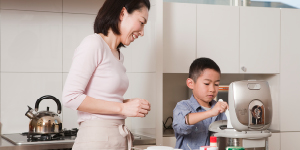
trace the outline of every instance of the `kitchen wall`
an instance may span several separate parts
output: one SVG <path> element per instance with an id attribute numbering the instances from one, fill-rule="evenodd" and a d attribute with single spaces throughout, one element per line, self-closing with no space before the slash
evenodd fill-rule
<path id="1" fill-rule="evenodd" d="M 28 127 L 29 119 L 23 114 L 28 110 L 27 106 L 34 107 L 36 99 L 44 95 L 52 95 L 61 100 L 63 84 L 71 64 L 73 53 L 75 49 L 82 39 L 86 36 L 93 33 L 93 22 L 97 12 L 103 3 L 103 0 L 90 0 L 85 2 L 78 0 L 58 0 L 52 1 L 30 0 L 1 0 L 1 88 L 1 111 L 2 133 L 11 133 L 28 131 Z M 76 122 L 76 112 L 64 107 L 61 116 L 64 128 L 73 128 L 78 126 Z M 40 103 L 39 109 L 44 111 L 48 105 L 51 111 L 56 112 L 57 107 L 54 101 L 50 100 L 45 100 Z"/>
<path id="2" fill-rule="evenodd" d="M 1 58 L 1 106 L 0 111 L 1 113 L 2 133 L 15 133 L 28 131 L 28 124 L 30 120 L 24 114 L 28 110 L 27 105 L 33 108 L 37 99 L 45 95 L 52 95 L 61 100 L 64 81 L 66 80 L 75 48 L 79 45 L 83 38 L 93 33 L 93 22 L 99 9 L 105 0 L 0 0 L 0 6 L 1 22 L 0 26 Z M 155 44 L 155 32 L 152 31 L 155 29 L 155 1 L 151 1 L 151 9 L 147 26 L 145 29 L 145 35 L 142 39 L 138 39 L 128 47 L 121 50 L 125 56 L 125 60 L 124 64 L 127 69 L 128 75 L 130 82 L 130 86 L 123 98 L 131 98 L 136 97 L 148 99 L 155 106 L 155 88 L 156 84 L 155 80 L 156 74 L 155 52 L 153 48 Z M 150 132 L 155 135 L 155 107 L 149 115 L 145 118 L 140 118 L 126 119 L 126 123 L 132 131 L 143 132 L 145 127 Z M 70 128 L 78 127 L 76 111 L 63 107 L 61 116 L 63 123 L 63 128 L 72 129 Z M 56 103 L 51 100 L 43 100 L 39 106 L 40 110 L 45 110 L 48 105 L 51 111 L 56 112 L 57 108 Z M 141 46 L 145 46 L 144 51 L 141 52 Z"/>

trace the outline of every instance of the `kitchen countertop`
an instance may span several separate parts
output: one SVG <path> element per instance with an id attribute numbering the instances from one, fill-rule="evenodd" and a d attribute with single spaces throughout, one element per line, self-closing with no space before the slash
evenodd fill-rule
<path id="1" fill-rule="evenodd" d="M 52 144 L 54 143 L 48 144 L 38 144 L 28 145 L 24 145 L 20 146 L 16 145 L 13 144 L 1 137 L 0 142 L 0 150 L 34 150 L 51 149 L 58 149 L 71 148 L 73 144 L 74 143 L 66 143 Z"/>
<path id="2" fill-rule="evenodd" d="M 14 145 L 1 137 L 0 140 L 0 150 L 13 150 L 14 148 L 13 149 Z"/>
<path id="3" fill-rule="evenodd" d="M 52 149 L 65 149 L 72 148 L 73 142 L 60 143 L 42 144 L 23 145 L 15 145 L 1 137 L 0 142 L 0 150 L 35 150 Z M 133 141 L 133 145 L 138 147 L 138 145 L 155 145 L 156 141 L 155 138 L 153 138 L 141 135 L 137 135 L 143 138 L 141 139 L 137 139 Z"/>

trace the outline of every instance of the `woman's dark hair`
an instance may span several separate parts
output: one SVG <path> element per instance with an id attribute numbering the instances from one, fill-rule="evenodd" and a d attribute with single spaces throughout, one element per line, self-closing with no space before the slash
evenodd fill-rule
<path id="1" fill-rule="evenodd" d="M 115 34 L 120 35 L 119 26 L 118 27 L 120 14 L 124 6 L 129 14 L 130 14 L 137 10 L 141 9 L 143 7 L 149 8 L 147 9 L 150 10 L 150 4 L 149 0 L 106 0 L 103 5 L 100 9 L 95 20 L 94 25 L 94 33 L 101 33 L 105 35 L 106 37 L 108 34 L 108 30 L 111 28 L 114 33 Z M 123 47 L 125 46 L 121 43 L 120 43 L 117 48 Z"/>
<path id="2" fill-rule="evenodd" d="M 221 74 L 221 71 L 219 67 L 213 60 L 209 58 L 202 57 L 200 58 L 199 58 L 193 61 L 193 62 L 190 67 L 189 72 L 189 78 L 193 79 L 194 82 L 196 82 L 198 78 L 205 69 L 212 69 L 216 71 Z"/>

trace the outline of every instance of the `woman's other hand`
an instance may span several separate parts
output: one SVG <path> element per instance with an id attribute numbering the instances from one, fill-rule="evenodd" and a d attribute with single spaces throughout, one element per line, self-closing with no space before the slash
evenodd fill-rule
<path id="1" fill-rule="evenodd" d="M 150 103 L 147 100 L 143 99 L 136 98 L 132 99 L 128 99 L 123 101 L 122 109 L 121 113 L 125 116 L 130 117 L 145 117 L 148 113 L 150 111 L 151 107 Z"/>

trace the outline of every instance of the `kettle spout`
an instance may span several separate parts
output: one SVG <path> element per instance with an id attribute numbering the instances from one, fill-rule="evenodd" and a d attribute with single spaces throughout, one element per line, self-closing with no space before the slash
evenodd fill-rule
<path id="1" fill-rule="evenodd" d="M 33 109 L 29 106 L 28 105 L 28 110 L 25 114 L 25 117 L 26 115 L 29 119 L 33 119 L 35 117 L 33 113 Z"/>

